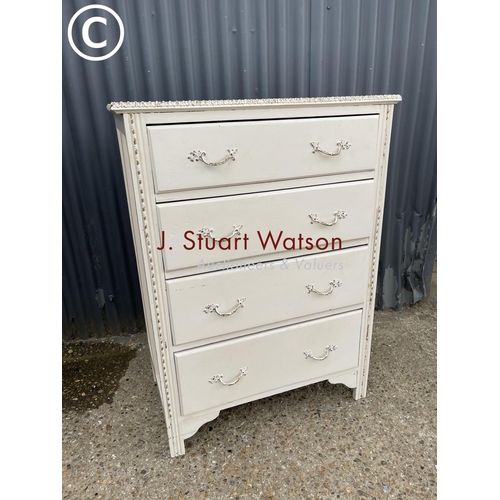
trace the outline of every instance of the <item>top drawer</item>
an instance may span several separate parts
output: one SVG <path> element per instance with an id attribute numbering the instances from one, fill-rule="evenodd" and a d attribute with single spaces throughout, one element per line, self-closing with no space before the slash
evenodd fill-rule
<path id="1" fill-rule="evenodd" d="M 155 189 L 156 193 L 282 180 L 360 171 L 373 171 L 376 166 L 378 115 L 239 122 L 231 122 L 148 126 L 148 132 L 152 158 Z M 311 143 L 317 143 L 320 149 L 328 153 L 340 153 L 333 156 L 315 150 Z M 337 145 L 342 141 L 349 141 L 348 150 Z M 237 150 L 232 154 L 228 153 L 232 150 Z"/>

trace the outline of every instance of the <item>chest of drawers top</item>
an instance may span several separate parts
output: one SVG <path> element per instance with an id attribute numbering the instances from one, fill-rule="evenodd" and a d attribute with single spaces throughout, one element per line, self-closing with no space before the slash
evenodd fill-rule
<path id="1" fill-rule="evenodd" d="M 316 98 L 169 102 L 114 102 L 107 107 L 115 116 L 154 375 L 160 391 L 172 456 L 184 454 L 184 440 L 193 435 L 201 425 L 215 418 L 222 409 L 324 380 L 351 386 L 355 400 L 366 395 L 376 279 L 393 108 L 402 98 L 397 95 Z M 222 266 L 205 266 L 218 261 Z"/>

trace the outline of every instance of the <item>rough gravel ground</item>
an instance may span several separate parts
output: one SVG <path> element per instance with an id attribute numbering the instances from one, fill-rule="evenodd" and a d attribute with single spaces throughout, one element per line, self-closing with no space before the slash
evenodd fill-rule
<path id="1" fill-rule="evenodd" d="M 125 369 L 121 364 L 117 388 L 100 406 L 88 409 L 67 407 L 63 413 L 63 445 L 62 499 L 98 499 L 270 499 L 432 499 L 436 496 L 436 302 L 432 296 L 400 311 L 376 311 L 367 399 L 352 400 L 352 391 L 344 386 L 321 383 L 223 411 L 217 419 L 203 426 L 186 444 L 186 456 L 173 459 L 169 456 L 166 430 L 157 389 L 153 381 L 146 335 L 137 335 L 122 345 L 126 349 L 133 349 L 136 354 Z"/>

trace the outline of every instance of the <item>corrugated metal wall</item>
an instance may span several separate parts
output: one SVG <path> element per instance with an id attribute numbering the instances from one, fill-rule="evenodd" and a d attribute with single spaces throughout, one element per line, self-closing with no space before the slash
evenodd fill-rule
<path id="1" fill-rule="evenodd" d="M 104 0 L 99 4 L 113 9 L 124 23 L 124 43 L 115 55 L 103 61 L 85 60 L 70 47 L 67 31 L 71 19 L 78 10 L 93 3 L 89 1 L 65 0 L 63 8 L 63 338 L 85 337 L 136 331 L 143 328 L 143 314 L 114 121 L 105 104 L 115 101 L 222 99 L 383 94 L 402 94 L 403 100 L 395 109 L 376 307 L 399 307 L 426 296 L 435 255 L 436 143 L 436 1 L 425 0 Z M 89 9 L 77 17 L 71 32 L 76 46 L 88 56 L 105 55 L 120 37 L 116 19 L 104 9 Z M 86 47 L 81 35 L 84 22 L 94 15 L 107 19 L 91 25 L 88 37 L 96 43 L 107 39 L 108 47 L 101 49 Z"/>

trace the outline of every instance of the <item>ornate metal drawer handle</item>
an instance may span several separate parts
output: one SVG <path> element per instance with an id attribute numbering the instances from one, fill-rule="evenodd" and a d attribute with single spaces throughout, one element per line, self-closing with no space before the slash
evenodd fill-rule
<path id="1" fill-rule="evenodd" d="M 329 356 L 330 352 L 336 350 L 338 346 L 334 345 L 328 345 L 324 348 L 326 349 L 326 353 L 323 357 L 319 358 L 318 358 L 313 355 L 312 356 L 312 351 L 304 351 L 306 358 L 311 358 L 315 360 L 320 361 L 324 360 Z"/>
<path id="2" fill-rule="evenodd" d="M 308 293 L 312 292 L 322 296 L 326 296 L 332 293 L 334 289 L 335 288 L 340 287 L 343 283 L 339 280 L 335 279 L 329 282 L 330 286 L 329 290 L 325 292 L 321 292 L 317 291 L 314 287 L 314 285 L 306 285 L 307 290 L 308 288 Z"/>
<path id="3" fill-rule="evenodd" d="M 309 214 L 309 216 L 311 220 L 311 224 L 315 223 L 315 222 L 321 225 L 326 226 L 332 226 L 336 225 L 339 220 L 347 217 L 347 213 L 344 211 L 340 210 L 333 213 L 334 219 L 332 222 L 326 222 L 319 220 L 317 214 Z"/>
<path id="4" fill-rule="evenodd" d="M 320 148 L 319 143 L 320 142 L 312 142 L 310 143 L 313 149 L 312 153 L 315 153 L 317 151 L 325 155 L 330 156 L 338 156 L 341 152 L 342 150 L 346 150 L 350 148 L 351 146 L 350 141 L 341 140 L 336 143 L 338 147 L 337 151 L 333 152 L 329 152 L 324 150 Z"/>
<path id="5" fill-rule="evenodd" d="M 223 374 L 217 374 L 213 376 L 209 379 L 209 383 L 213 384 L 219 382 L 223 385 L 226 386 L 231 386 L 236 384 L 241 378 L 247 374 L 246 371 L 249 368 L 247 367 L 243 368 L 240 368 L 240 373 L 234 381 L 232 382 L 227 383 L 222 380 L 223 378 Z"/>
<path id="6" fill-rule="evenodd" d="M 209 162 L 205 159 L 206 153 L 205 151 L 197 150 L 193 150 L 187 158 L 192 162 L 201 160 L 204 163 L 209 166 L 216 166 L 221 165 L 231 160 L 235 161 L 236 159 L 234 155 L 237 151 L 237 149 L 228 149 L 228 155 L 219 162 Z"/>
<path id="7" fill-rule="evenodd" d="M 237 299 L 237 304 L 234 309 L 226 313 L 222 313 L 218 311 L 219 305 L 220 304 L 211 304 L 206 306 L 203 311 L 207 314 L 210 313 L 215 312 L 217 315 L 222 316 L 230 316 L 236 312 L 239 309 L 244 307 L 244 303 L 246 299 L 247 298 L 240 298 L 242 299 Z"/>
<path id="8" fill-rule="evenodd" d="M 228 236 L 223 238 L 215 238 L 213 234 L 213 228 L 203 228 L 199 230 L 197 234 L 199 234 L 203 236 L 203 237 L 210 238 L 217 242 L 222 241 L 220 240 L 224 239 L 228 240 L 234 236 L 238 236 L 242 233 L 240 231 L 242 227 L 242 223 L 241 225 L 233 225 L 233 229 L 232 234 Z"/>

